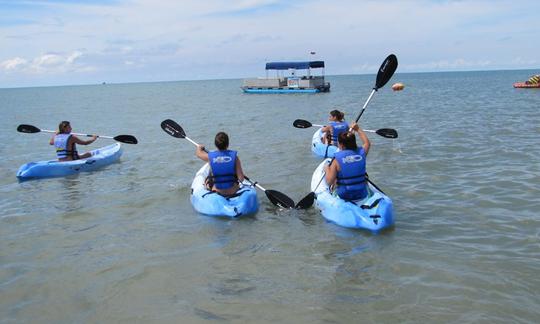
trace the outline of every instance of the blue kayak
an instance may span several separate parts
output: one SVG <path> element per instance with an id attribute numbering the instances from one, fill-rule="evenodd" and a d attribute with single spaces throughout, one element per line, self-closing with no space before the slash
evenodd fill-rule
<path id="1" fill-rule="evenodd" d="M 312 144 L 311 148 L 313 153 L 319 157 L 323 158 L 334 157 L 335 152 L 338 150 L 337 146 L 325 144 L 322 141 L 322 137 L 326 135 L 325 134 L 322 130 L 323 129 L 318 129 L 313 136 L 312 140 Z"/>
<path id="2" fill-rule="evenodd" d="M 256 189 L 247 183 L 241 184 L 240 188 L 233 197 L 225 197 L 215 192 L 207 190 L 205 185 L 205 181 L 210 171 L 210 167 L 207 162 L 196 174 L 191 186 L 191 202 L 195 210 L 200 213 L 211 216 L 221 216 L 234 218 L 245 215 L 253 214 L 257 212 L 259 206 Z"/>
<path id="3" fill-rule="evenodd" d="M 88 158 L 79 160 L 60 162 L 57 160 L 33 162 L 27 163 L 21 166 L 17 173 L 17 178 L 21 181 L 32 179 L 67 176 L 76 174 L 83 172 L 93 171 L 101 168 L 118 161 L 123 152 L 121 145 L 122 144 L 117 143 L 98 149 L 92 150 L 92 156 Z"/>
<path id="4" fill-rule="evenodd" d="M 315 193 L 316 199 L 316 205 L 321 211 L 323 217 L 329 221 L 341 226 L 349 228 L 364 229 L 377 233 L 386 228 L 390 227 L 394 224 L 393 211 L 393 204 L 391 199 L 369 183 L 369 195 L 362 200 L 354 202 L 343 200 L 330 191 L 325 178 L 317 188 L 317 185 L 324 175 L 324 166 L 330 163 L 331 159 L 325 159 L 317 168 L 313 173 L 311 185 L 311 190 Z"/>

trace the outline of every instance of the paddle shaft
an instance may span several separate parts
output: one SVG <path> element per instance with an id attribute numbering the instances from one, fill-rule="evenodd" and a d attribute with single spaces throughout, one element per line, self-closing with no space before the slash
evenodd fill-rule
<path id="1" fill-rule="evenodd" d="M 367 106 L 371 100 L 373 96 L 377 90 L 374 88 L 363 106 L 363 107 L 361 111 L 355 120 L 356 123 L 358 123 L 358 122 L 365 110 Z M 350 130 L 352 130 L 351 128 Z"/>
<path id="2" fill-rule="evenodd" d="M 84 136 L 91 137 L 95 135 L 87 134 L 76 133 L 71 133 L 71 134 L 80 136 Z M 113 139 L 115 138 L 110 136 L 96 135 L 97 138 L 102 138 Z M 49 133 L 53 133 L 56 134 L 56 131 L 48 130 L 41 129 L 41 132 Z"/>
<path id="3" fill-rule="evenodd" d="M 363 129 L 364 132 L 376 133 L 378 131 L 374 130 L 369 130 Z M 312 124 L 312 126 L 317 127 L 323 127 L 326 125 Z"/>

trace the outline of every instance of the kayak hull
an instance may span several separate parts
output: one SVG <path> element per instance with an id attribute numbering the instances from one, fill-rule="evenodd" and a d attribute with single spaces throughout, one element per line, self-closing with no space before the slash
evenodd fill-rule
<path id="1" fill-rule="evenodd" d="M 331 159 L 325 159 L 317 168 L 313 173 L 311 185 L 311 190 L 315 193 L 316 199 L 316 205 L 320 210 L 323 217 L 327 220 L 343 227 L 368 230 L 375 234 L 394 225 L 393 208 L 393 204 L 390 198 L 375 188 L 373 185 L 369 184 L 369 189 L 370 195 L 363 200 L 355 203 L 346 201 L 332 194 L 325 179 L 324 178 L 318 187 L 316 186 L 324 175 L 324 166 L 330 163 Z"/>
<path id="2" fill-rule="evenodd" d="M 257 193 L 255 188 L 246 183 L 242 184 L 235 197 L 227 198 L 217 193 L 207 190 L 205 185 L 205 181 L 210 171 L 210 167 L 207 162 L 196 174 L 191 186 L 191 203 L 195 210 L 200 213 L 211 216 L 217 216 L 235 218 L 256 213 L 258 210 L 259 205 L 257 197 Z"/>
<path id="3" fill-rule="evenodd" d="M 313 153 L 317 156 L 322 158 L 333 157 L 334 157 L 335 152 L 339 150 L 338 149 L 337 146 L 329 145 L 323 143 L 321 139 L 325 134 L 322 130 L 321 128 L 314 133 L 312 140 L 312 144 L 311 148 Z"/>
<path id="4" fill-rule="evenodd" d="M 111 145 L 93 150 L 92 151 L 92 156 L 88 158 L 72 161 L 59 162 L 58 160 L 42 161 L 26 163 L 19 168 L 16 176 L 21 181 L 44 178 L 59 177 L 67 176 L 77 174 L 81 172 L 88 172 L 97 170 L 118 161 L 123 152 L 121 145 L 122 144 L 116 143 Z"/>
<path id="5" fill-rule="evenodd" d="M 528 84 L 524 82 L 517 82 L 513 84 L 514 89 L 515 88 L 540 88 L 540 83 L 532 84 Z"/>

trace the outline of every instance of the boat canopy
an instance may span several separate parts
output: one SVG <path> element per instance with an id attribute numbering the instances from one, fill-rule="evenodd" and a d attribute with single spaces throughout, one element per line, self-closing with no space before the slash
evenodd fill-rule
<path id="1" fill-rule="evenodd" d="M 306 61 L 304 62 L 272 62 L 266 63 L 266 70 L 278 70 L 299 69 L 322 68 L 324 68 L 324 61 Z"/>

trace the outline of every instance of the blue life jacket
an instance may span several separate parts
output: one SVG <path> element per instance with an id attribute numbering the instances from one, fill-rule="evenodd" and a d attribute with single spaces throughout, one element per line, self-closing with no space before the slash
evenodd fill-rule
<path id="1" fill-rule="evenodd" d="M 70 137 L 71 139 L 71 134 L 67 134 L 62 133 L 55 135 L 54 144 L 54 145 L 56 149 L 57 158 L 60 159 L 64 159 L 70 157 L 74 159 L 74 160 L 77 159 L 78 155 L 76 150 L 70 150 L 68 147 Z"/>
<path id="2" fill-rule="evenodd" d="M 339 134 L 340 134 L 348 130 L 349 126 L 346 122 L 342 121 L 344 122 L 330 122 L 329 124 L 332 128 L 332 144 L 336 146 L 337 147 Z"/>
<path id="3" fill-rule="evenodd" d="M 218 151 L 213 151 L 208 153 L 208 157 L 212 173 L 211 179 L 212 177 L 214 184 L 217 189 L 227 189 L 232 187 L 237 181 L 236 167 L 236 163 L 237 151 L 230 150 Z"/>
<path id="4" fill-rule="evenodd" d="M 366 182 L 366 155 L 364 149 L 360 146 L 356 151 L 348 150 L 339 151 L 335 153 L 335 158 L 341 168 L 337 175 L 337 192 L 339 197 L 345 200 L 357 200 L 365 198 L 368 194 Z"/>

